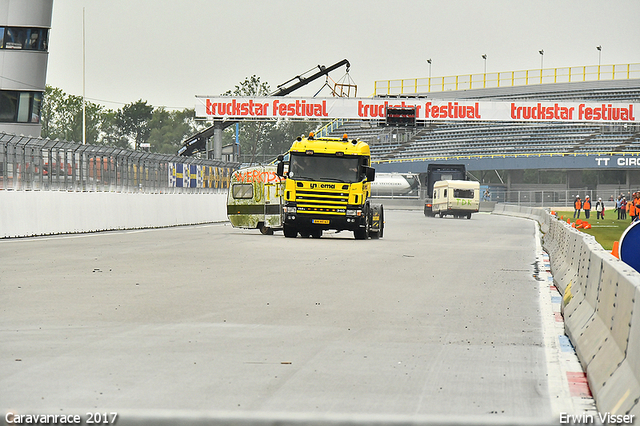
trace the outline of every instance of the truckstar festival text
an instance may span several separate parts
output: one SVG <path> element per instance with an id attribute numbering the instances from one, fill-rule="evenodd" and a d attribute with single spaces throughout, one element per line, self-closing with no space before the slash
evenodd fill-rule
<path id="1" fill-rule="evenodd" d="M 631 123 L 640 121 L 636 115 L 640 104 L 626 103 L 527 102 L 497 101 L 440 101 L 433 99 L 396 98 L 392 100 L 352 98 L 305 98 L 271 97 L 250 98 L 244 97 L 197 97 L 196 114 L 197 118 L 218 119 L 235 118 L 258 119 L 294 118 L 298 119 L 319 118 L 330 119 L 334 118 L 376 120 L 385 119 L 388 108 L 414 108 L 416 120 L 439 120 L 530 121 L 581 122 L 610 122 Z"/>

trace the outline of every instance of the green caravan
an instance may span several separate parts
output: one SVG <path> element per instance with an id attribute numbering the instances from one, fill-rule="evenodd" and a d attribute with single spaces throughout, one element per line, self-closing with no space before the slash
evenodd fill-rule
<path id="1" fill-rule="evenodd" d="M 249 229 L 259 229 L 263 235 L 271 235 L 274 231 L 283 229 L 282 215 L 284 180 L 276 174 L 277 167 L 268 165 L 242 168 L 233 172 L 230 181 L 227 200 L 227 215 L 233 227 Z"/>

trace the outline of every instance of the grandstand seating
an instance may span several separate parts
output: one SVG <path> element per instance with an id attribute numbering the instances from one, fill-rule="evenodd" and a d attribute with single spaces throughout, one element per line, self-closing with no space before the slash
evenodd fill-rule
<path id="1" fill-rule="evenodd" d="M 535 122 L 516 123 L 512 122 L 429 122 L 426 127 L 406 128 L 394 128 L 381 126 L 375 121 L 348 120 L 329 135 L 337 137 L 346 132 L 350 138 L 360 138 L 370 144 L 373 160 L 408 159 L 427 157 L 450 157 L 501 154 L 623 152 L 640 152 L 640 124 L 623 125 Z M 640 102 L 640 79 L 623 81 L 547 84 L 535 86 L 483 89 L 438 93 L 438 98 L 461 99 L 497 99 L 564 100 L 608 102 Z"/>

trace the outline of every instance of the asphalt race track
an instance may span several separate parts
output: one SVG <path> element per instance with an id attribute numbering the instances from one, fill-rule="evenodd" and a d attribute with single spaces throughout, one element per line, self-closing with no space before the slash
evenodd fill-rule
<path id="1" fill-rule="evenodd" d="M 266 237 L 255 230 L 234 229 L 228 224 L 0 240 L 0 409 L 22 412 L 59 413 L 135 410 L 208 410 L 299 413 L 340 413 L 549 417 L 551 410 L 537 283 L 534 278 L 535 224 L 531 220 L 479 213 L 471 219 L 427 218 L 419 211 L 386 211 L 385 237 L 379 240 L 355 241 L 351 232 L 325 233 L 322 239 L 284 238 L 281 232 Z"/>

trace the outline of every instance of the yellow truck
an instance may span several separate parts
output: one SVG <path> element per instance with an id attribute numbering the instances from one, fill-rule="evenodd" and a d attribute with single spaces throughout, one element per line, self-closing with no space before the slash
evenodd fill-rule
<path id="1" fill-rule="evenodd" d="M 452 215 L 455 217 L 466 217 L 470 220 L 472 213 L 478 212 L 479 208 L 480 191 L 479 182 L 474 181 L 456 180 L 443 180 L 435 182 L 433 189 L 433 203 L 432 208 L 433 214 L 442 217 L 446 215 Z"/>
<path id="2" fill-rule="evenodd" d="M 280 156 L 277 173 L 281 177 L 286 178 L 284 192 L 284 211 L 283 229 L 285 237 L 294 238 L 299 234 L 304 237 L 320 238 L 324 230 L 353 231 L 355 239 L 379 238 L 383 236 L 384 224 L 384 216 L 383 205 L 371 202 L 371 183 L 375 178 L 375 169 L 370 166 L 370 150 L 368 145 L 362 141 L 348 140 L 347 135 L 342 138 L 315 138 L 312 132 L 307 138 L 299 137 L 292 145 L 286 156 Z"/>
<path id="3" fill-rule="evenodd" d="M 256 166 L 238 169 L 231 176 L 227 200 L 227 216 L 234 227 L 260 230 L 262 234 L 271 235 L 276 230 L 282 230 L 282 215 L 284 179 L 276 174 L 277 168 L 274 164 L 266 166 Z"/>

